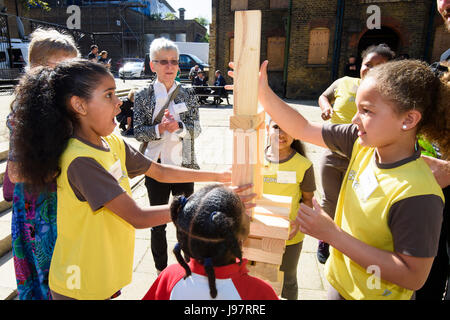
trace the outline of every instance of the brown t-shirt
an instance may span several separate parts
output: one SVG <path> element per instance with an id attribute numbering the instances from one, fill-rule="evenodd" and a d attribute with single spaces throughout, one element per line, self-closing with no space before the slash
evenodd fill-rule
<path id="1" fill-rule="evenodd" d="M 121 194 L 125 192 L 114 177 L 94 159 L 89 157 L 78 157 L 72 161 L 68 168 L 67 172 L 69 183 L 74 193 L 80 201 L 87 201 L 94 212 L 99 209 L 106 203 L 112 200 Z M 143 174 L 149 169 L 152 161 L 124 141 L 126 154 L 126 161 L 125 165 L 130 178 Z M 78 138 L 81 141 L 95 148 L 108 152 L 110 148 L 103 148 L 92 144 L 82 139 Z"/>
<path id="2" fill-rule="evenodd" d="M 434 257 L 437 253 L 441 228 L 442 224 L 444 203 L 440 197 L 436 195 L 431 194 L 410 197 L 397 202 L 392 205 L 389 211 L 388 223 L 393 237 L 394 245 L 394 251 L 410 256 L 421 257 Z M 330 150 L 351 158 L 353 146 L 358 137 L 358 130 L 356 125 L 350 124 L 324 124 L 322 131 L 323 140 Z M 381 164 L 375 159 L 376 166 L 381 169 L 390 169 L 395 168 L 417 159 L 421 156 L 419 149 L 412 156 L 390 164 Z"/>

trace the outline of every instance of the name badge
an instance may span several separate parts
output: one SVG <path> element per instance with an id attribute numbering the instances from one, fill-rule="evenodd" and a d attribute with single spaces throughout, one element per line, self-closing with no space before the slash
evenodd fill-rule
<path id="1" fill-rule="evenodd" d="M 371 167 L 369 167 L 363 171 L 359 177 L 359 179 L 354 181 L 353 183 L 353 187 L 361 200 L 366 201 L 375 190 L 378 186 L 378 182 L 373 171 Z"/>
<path id="2" fill-rule="evenodd" d="M 185 103 L 177 103 L 179 104 L 174 104 L 173 106 L 175 113 L 180 113 L 187 112 L 188 110 Z"/>
<path id="3" fill-rule="evenodd" d="M 109 173 L 119 182 L 122 177 L 122 171 L 120 159 L 119 158 L 110 168 Z"/>
<path id="4" fill-rule="evenodd" d="M 296 179 L 296 172 L 294 171 L 277 171 L 277 183 L 286 184 L 295 184 L 297 180 Z"/>

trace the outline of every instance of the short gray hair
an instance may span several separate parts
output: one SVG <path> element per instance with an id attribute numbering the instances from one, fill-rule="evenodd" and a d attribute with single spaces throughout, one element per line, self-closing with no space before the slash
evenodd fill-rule
<path id="1" fill-rule="evenodd" d="M 172 41 L 165 38 L 158 38 L 153 40 L 150 46 L 150 59 L 152 60 L 155 58 L 156 54 L 160 52 L 160 51 L 167 50 L 176 51 L 177 55 L 178 58 L 179 54 L 179 50 L 176 44 Z"/>

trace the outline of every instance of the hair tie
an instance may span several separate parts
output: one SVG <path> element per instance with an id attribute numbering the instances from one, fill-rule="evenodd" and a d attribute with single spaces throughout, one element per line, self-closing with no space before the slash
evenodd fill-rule
<path id="1" fill-rule="evenodd" d="M 445 73 L 449 71 L 448 67 L 440 64 L 439 62 L 436 62 L 430 65 L 430 66 L 433 72 L 436 77 L 441 78 Z"/>
<path id="2" fill-rule="evenodd" d="M 212 267 L 212 260 L 209 256 L 208 258 L 205 258 L 204 261 L 204 267 Z"/>
<path id="3" fill-rule="evenodd" d="M 180 202 L 180 206 L 179 211 L 183 210 L 188 200 L 183 196 L 184 195 L 180 196 L 179 200 Z"/>
<path id="4" fill-rule="evenodd" d="M 213 211 L 210 215 L 210 220 L 213 221 L 214 216 L 219 213 L 217 211 Z"/>

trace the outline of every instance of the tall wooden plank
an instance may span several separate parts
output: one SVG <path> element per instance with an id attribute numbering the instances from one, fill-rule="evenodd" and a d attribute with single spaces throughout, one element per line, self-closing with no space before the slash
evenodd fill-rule
<path id="1" fill-rule="evenodd" d="M 234 57 L 235 70 L 234 71 L 234 117 L 246 116 L 257 117 L 258 107 L 258 79 L 260 60 L 261 20 L 261 11 L 236 11 L 235 16 Z M 246 129 L 234 128 L 232 180 L 232 185 L 241 185 L 252 183 L 258 186 L 258 192 L 261 192 L 260 183 L 253 180 L 256 177 L 260 178 L 260 174 L 258 148 L 260 144 L 258 131 L 253 128 L 244 128 Z"/>

